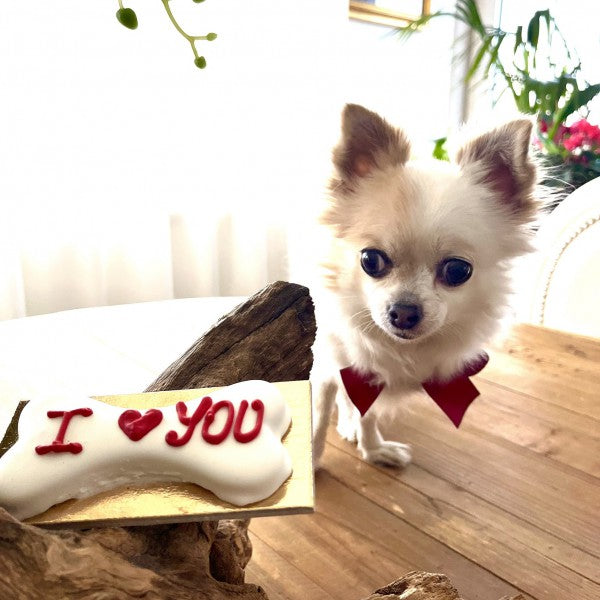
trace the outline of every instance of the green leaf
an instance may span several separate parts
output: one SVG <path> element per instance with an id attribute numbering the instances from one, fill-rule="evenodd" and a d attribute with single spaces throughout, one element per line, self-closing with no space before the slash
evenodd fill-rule
<path id="1" fill-rule="evenodd" d="M 474 0 L 458 0 L 456 6 L 457 18 L 466 24 L 481 36 L 486 35 L 486 29 L 482 21 L 476 4 Z"/>
<path id="2" fill-rule="evenodd" d="M 201 69 L 204 69 L 206 66 L 206 59 L 203 57 L 205 56 L 198 56 L 194 61 L 195 66 Z"/>
<path id="3" fill-rule="evenodd" d="M 138 27 L 138 23 L 137 16 L 133 9 L 129 8 L 120 8 L 116 13 L 116 18 L 121 24 L 129 29 L 134 30 Z"/>
<path id="4" fill-rule="evenodd" d="M 410 37 L 433 19 L 442 16 L 450 16 L 455 17 L 454 13 L 448 13 L 441 11 L 440 11 L 426 15 L 424 15 L 405 26 L 396 28 L 396 34 L 401 41 L 404 41 Z"/>
<path id="5" fill-rule="evenodd" d="M 527 40 L 530 45 L 535 49 L 537 49 L 539 38 L 539 23 L 540 25 L 539 16 L 539 11 L 537 11 L 529 22 L 527 34 Z"/>
<path id="6" fill-rule="evenodd" d="M 513 55 L 517 53 L 518 48 L 523 42 L 522 34 L 523 28 L 522 26 L 518 26 L 517 30 L 515 34 L 515 42 L 513 51 Z"/>
<path id="7" fill-rule="evenodd" d="M 447 136 L 434 140 L 434 148 L 432 152 L 432 156 L 438 160 L 449 161 L 449 156 L 444 146 L 447 140 Z"/>
<path id="8" fill-rule="evenodd" d="M 483 58 L 488 51 L 493 40 L 493 36 L 487 36 L 477 53 L 465 76 L 465 80 L 466 82 L 470 81 L 473 76 L 476 72 Z"/>
<path id="9" fill-rule="evenodd" d="M 548 33 L 550 32 L 552 17 L 551 17 L 549 9 L 545 9 L 545 10 L 538 11 L 538 13 L 540 20 L 543 18 L 545 19 Z"/>
<path id="10" fill-rule="evenodd" d="M 484 71 L 484 77 L 487 77 L 492 66 L 495 66 L 497 70 L 502 72 L 503 68 L 501 63 L 499 59 L 499 53 L 500 47 L 506 36 L 506 32 L 500 32 L 496 34 L 496 43 L 491 49 L 489 58 L 488 63 Z"/>
<path id="11" fill-rule="evenodd" d="M 567 118 L 571 114 L 588 104 L 600 91 L 600 84 L 591 85 L 582 90 L 579 89 L 575 80 L 571 78 L 567 78 L 567 83 L 572 85 L 573 89 L 570 96 L 564 106 L 553 115 L 554 119 L 553 126 L 548 132 L 548 137 L 552 139 L 556 133 L 558 128 Z"/>
<path id="12" fill-rule="evenodd" d="M 570 115 L 588 104 L 600 91 L 600 84 L 593 84 L 580 91 L 576 85 L 568 100 L 561 112 L 561 122 L 565 120 Z"/>
<path id="13" fill-rule="evenodd" d="M 524 89 L 520 94 L 515 94 L 515 100 L 517 107 L 519 111 L 525 114 L 530 114 L 531 110 L 529 102 L 529 94 L 528 90 Z"/>

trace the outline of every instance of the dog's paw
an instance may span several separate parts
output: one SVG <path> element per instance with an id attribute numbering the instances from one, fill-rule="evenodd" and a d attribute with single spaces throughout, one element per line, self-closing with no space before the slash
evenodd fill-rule
<path id="1" fill-rule="evenodd" d="M 353 422 L 352 419 L 345 419 L 342 421 L 338 421 L 336 429 L 341 438 L 355 444 L 357 441 L 357 432 L 356 423 Z"/>
<path id="2" fill-rule="evenodd" d="M 364 460 L 371 463 L 382 465 L 390 467 L 401 468 L 407 466 L 410 462 L 412 458 L 412 451 L 409 445 L 391 441 L 383 441 L 380 446 L 373 448 L 365 449 L 361 449 L 361 453 Z"/>

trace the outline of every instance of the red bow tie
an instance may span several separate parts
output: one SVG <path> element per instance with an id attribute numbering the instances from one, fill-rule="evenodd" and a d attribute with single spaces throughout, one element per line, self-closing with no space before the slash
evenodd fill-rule
<path id="1" fill-rule="evenodd" d="M 454 425 L 458 428 L 468 408 L 479 392 L 469 378 L 478 373 L 485 367 L 489 360 L 488 356 L 484 351 L 475 361 L 468 364 L 449 381 L 428 380 L 422 383 L 423 388 L 449 418 Z M 370 373 L 362 374 L 350 366 L 340 370 L 341 377 L 350 399 L 360 412 L 361 416 L 365 415 L 384 387 L 384 384 L 371 384 L 374 375 Z"/>

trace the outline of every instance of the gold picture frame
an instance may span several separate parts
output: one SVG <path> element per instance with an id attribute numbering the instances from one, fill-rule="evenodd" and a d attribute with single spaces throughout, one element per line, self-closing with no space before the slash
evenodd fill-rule
<path id="1" fill-rule="evenodd" d="M 430 0 L 376 0 L 370 1 L 350 0 L 349 5 L 349 18 L 392 27 L 404 26 L 424 15 L 430 14 Z"/>

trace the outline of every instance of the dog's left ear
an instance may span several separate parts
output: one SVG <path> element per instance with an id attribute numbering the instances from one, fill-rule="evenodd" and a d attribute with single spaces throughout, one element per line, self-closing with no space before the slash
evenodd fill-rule
<path id="1" fill-rule="evenodd" d="M 333 154 L 333 161 L 343 181 L 348 184 L 357 178 L 361 178 L 370 174 L 374 169 L 403 164 L 408 160 L 410 152 L 410 146 L 403 132 L 389 125 L 386 120 L 377 114 L 359 105 L 347 104 L 342 114 L 342 137 Z"/>
<path id="2" fill-rule="evenodd" d="M 524 119 L 513 121 L 472 140 L 460 149 L 457 155 L 457 162 L 465 173 L 469 173 L 477 182 L 487 186 L 496 193 L 500 201 L 514 214 L 526 219 L 533 213 L 535 206 L 532 194 L 536 183 L 536 170 L 529 154 L 531 142 L 532 125 L 530 121 Z"/>

